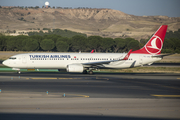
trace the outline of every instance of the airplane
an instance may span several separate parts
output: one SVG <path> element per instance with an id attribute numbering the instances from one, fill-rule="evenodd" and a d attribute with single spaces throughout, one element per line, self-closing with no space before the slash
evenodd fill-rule
<path id="1" fill-rule="evenodd" d="M 72 53 L 34 53 L 20 54 L 12 56 L 8 59 L 4 61 L 3 62 L 4 65 L 12 68 L 12 70 L 17 70 L 19 74 L 20 73 L 21 73 L 20 69 L 52 69 L 65 70 L 68 72 L 75 72 L 82 73 L 86 74 L 89 70 L 89 74 L 93 74 L 93 70 L 102 69 L 120 69 L 136 67 L 146 65 L 150 65 L 154 62 L 161 60 L 166 55 L 162 55 L 161 52 L 165 36 L 167 29 L 168 25 L 161 25 L 160 27 L 149 40 L 141 49 L 134 51 L 130 50 L 127 54 L 125 53 Z"/>

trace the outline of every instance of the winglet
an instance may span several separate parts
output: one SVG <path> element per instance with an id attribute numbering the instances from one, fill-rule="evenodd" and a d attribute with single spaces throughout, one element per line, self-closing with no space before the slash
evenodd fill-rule
<path id="1" fill-rule="evenodd" d="M 132 51 L 132 48 L 127 54 L 122 60 L 128 60 L 129 57 Z"/>
<path id="2" fill-rule="evenodd" d="M 92 54 L 94 52 L 94 48 L 91 52 Z"/>

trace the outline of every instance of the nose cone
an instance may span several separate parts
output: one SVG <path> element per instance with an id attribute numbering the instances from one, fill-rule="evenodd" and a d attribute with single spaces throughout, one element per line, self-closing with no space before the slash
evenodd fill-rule
<path id="1" fill-rule="evenodd" d="M 6 60 L 2 62 L 3 65 L 8 66 L 8 61 Z"/>

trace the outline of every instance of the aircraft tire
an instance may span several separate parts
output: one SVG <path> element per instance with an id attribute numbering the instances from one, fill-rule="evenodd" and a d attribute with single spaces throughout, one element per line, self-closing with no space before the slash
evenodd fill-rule
<path id="1" fill-rule="evenodd" d="M 83 74 L 87 74 L 87 70 L 85 70 L 84 69 Z"/>
<path id="2" fill-rule="evenodd" d="M 89 74 L 92 75 L 93 73 L 92 69 L 91 71 L 90 69 Z"/>

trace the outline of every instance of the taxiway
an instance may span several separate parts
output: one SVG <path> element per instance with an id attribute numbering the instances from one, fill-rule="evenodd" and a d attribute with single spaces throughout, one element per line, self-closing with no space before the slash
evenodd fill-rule
<path id="1" fill-rule="evenodd" d="M 75 74 L 52 72 L 25 72 L 21 74 L 0 72 L 0 87 L 1 91 L 0 96 L 0 117 L 4 119 L 11 119 L 13 118 L 18 119 L 27 118 L 29 117 L 35 119 L 46 119 L 50 118 L 57 119 L 59 118 L 70 119 L 126 119 L 130 120 L 135 119 L 153 119 L 151 120 L 159 119 L 180 119 L 180 74 L 152 73 L 97 73 L 93 75 L 88 75 L 73 73 Z"/>

